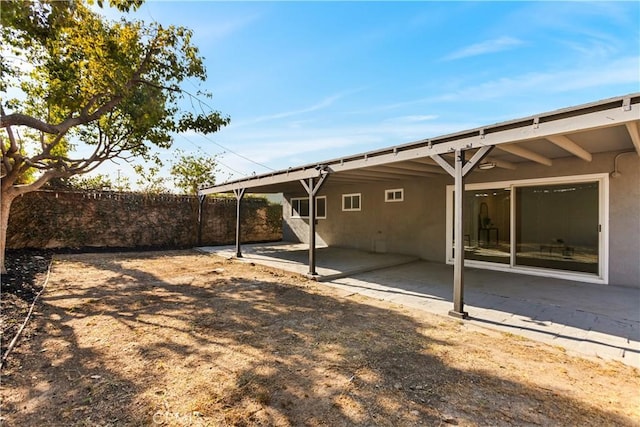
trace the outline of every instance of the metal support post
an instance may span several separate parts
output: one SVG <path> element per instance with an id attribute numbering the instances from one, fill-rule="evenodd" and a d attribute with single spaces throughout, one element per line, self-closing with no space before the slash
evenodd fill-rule
<path id="1" fill-rule="evenodd" d="M 468 313 L 464 311 L 464 244 L 463 240 L 464 200 L 464 179 L 473 169 L 478 164 L 486 157 L 493 148 L 493 146 L 484 146 L 477 150 L 468 162 L 465 159 L 465 149 L 455 149 L 455 158 L 453 167 L 443 158 L 439 155 L 433 155 L 432 158 L 454 178 L 454 253 L 453 308 L 448 314 L 455 317 L 464 319 L 468 317 Z"/>
<path id="2" fill-rule="evenodd" d="M 237 201 L 236 208 L 236 257 L 239 258 L 243 257 L 241 250 L 241 224 L 240 220 L 241 208 L 241 202 L 243 197 L 245 193 L 245 187 L 240 189 L 234 189 L 233 191 Z"/>
<path id="3" fill-rule="evenodd" d="M 198 195 L 198 229 L 197 240 L 198 246 L 202 246 L 202 222 L 204 203 L 206 196 L 207 195 Z"/>
<path id="4" fill-rule="evenodd" d="M 308 181 L 300 180 L 301 183 L 307 192 L 309 203 L 309 270 L 308 275 L 314 277 L 318 275 L 316 271 L 316 259 L 315 255 L 316 245 L 316 234 L 315 230 L 316 216 L 315 202 L 317 193 L 328 175 L 320 173 L 322 174 L 317 178 L 308 178 Z"/>
<path id="5" fill-rule="evenodd" d="M 455 155 L 455 178 L 454 195 L 454 267 L 453 300 L 454 306 L 453 310 L 449 311 L 449 315 L 460 318 L 465 318 L 469 315 L 464 310 L 464 303 L 463 299 L 464 291 L 464 250 L 462 234 L 463 234 L 463 217 L 464 183 L 463 167 L 465 160 L 465 154 L 463 150 L 456 150 Z"/>
<path id="6" fill-rule="evenodd" d="M 316 226 L 315 191 L 310 191 L 309 196 L 309 247 L 314 249 L 309 251 L 309 275 L 317 276 L 316 267 L 315 251 L 316 243 Z M 309 178 L 308 181 L 309 188 L 314 189 L 314 178 Z"/>

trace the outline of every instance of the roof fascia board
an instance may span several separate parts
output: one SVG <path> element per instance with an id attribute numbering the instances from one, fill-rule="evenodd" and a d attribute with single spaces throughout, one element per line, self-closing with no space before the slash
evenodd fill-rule
<path id="1" fill-rule="evenodd" d="M 530 140 L 543 139 L 550 136 L 589 130 L 623 124 L 637 119 L 640 112 L 640 104 L 634 104 L 631 111 L 624 111 L 619 107 L 586 114 L 581 116 L 540 123 L 513 129 L 509 129 L 494 133 L 485 134 L 481 132 L 477 135 L 445 143 L 426 146 L 376 156 L 372 155 L 359 159 L 336 164 L 327 164 L 330 171 L 337 172 L 409 160 L 454 152 L 458 149 L 476 149 L 484 146 L 523 142 Z"/>
<path id="2" fill-rule="evenodd" d="M 469 149 L 490 145 L 496 145 L 508 143 L 517 143 L 530 140 L 545 139 L 552 136 L 592 130 L 619 125 L 637 120 L 640 115 L 640 104 L 634 104 L 630 110 L 626 111 L 619 107 L 585 114 L 580 116 L 539 123 L 493 133 L 482 134 L 441 144 L 433 145 L 432 150 L 436 155 L 454 151 L 459 148 Z"/>
<path id="3" fill-rule="evenodd" d="M 638 120 L 640 113 L 640 104 L 636 103 L 623 108 L 619 106 L 569 117 L 546 121 L 542 121 L 535 117 L 527 120 L 531 123 L 519 127 L 491 132 L 492 126 L 462 133 L 460 138 L 451 141 L 431 144 L 425 141 L 393 147 L 382 150 L 319 163 L 317 165 L 326 165 L 329 172 L 338 172 L 417 159 L 454 152 L 459 149 L 477 149 L 485 146 L 515 143 L 584 131 L 620 125 Z M 281 183 L 318 176 L 320 172 L 314 166 L 302 169 L 284 171 L 240 180 L 200 190 L 198 194 L 206 194 L 226 192 L 239 188 L 248 188 Z M 434 142 L 442 138 L 433 138 Z M 525 120 L 518 120 L 521 124 Z"/>
<path id="4" fill-rule="evenodd" d="M 255 187 L 259 187 L 283 183 L 318 177 L 322 175 L 323 173 L 321 168 L 310 168 L 304 170 L 284 171 L 279 173 L 277 172 L 267 176 L 260 176 L 248 178 L 244 180 L 222 184 L 199 190 L 199 194 L 207 195 L 208 194 L 229 192 L 241 188 L 249 189 Z"/>

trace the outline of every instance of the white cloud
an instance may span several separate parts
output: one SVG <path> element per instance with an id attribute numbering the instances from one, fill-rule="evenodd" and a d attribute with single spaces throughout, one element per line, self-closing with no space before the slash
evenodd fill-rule
<path id="1" fill-rule="evenodd" d="M 196 26 L 197 30 L 196 35 L 198 39 L 198 45 L 201 46 L 227 38 L 248 27 L 260 19 L 261 15 L 258 13 L 254 13 L 238 17 L 225 17 L 225 19 L 213 22 L 207 20 L 206 24 L 198 25 Z"/>
<path id="2" fill-rule="evenodd" d="M 343 96 L 340 94 L 336 94 L 325 98 L 319 102 L 311 106 L 295 110 L 288 111 L 259 117 L 252 119 L 246 122 L 242 123 L 242 125 L 251 124 L 266 121 L 278 119 L 285 118 L 319 110 L 326 108 L 330 106 L 338 99 Z"/>
<path id="3" fill-rule="evenodd" d="M 516 96 L 531 96 L 537 98 L 547 95 L 625 85 L 636 85 L 635 91 L 640 90 L 640 56 L 632 56 L 604 62 L 597 61 L 589 65 L 581 65 L 573 68 L 556 71 L 545 71 L 531 72 L 510 77 L 503 77 L 491 80 L 475 85 L 470 85 L 454 90 L 426 97 L 406 100 L 394 103 L 376 106 L 368 109 L 353 111 L 349 114 L 360 115 L 405 108 L 410 106 L 432 104 L 442 108 L 442 103 L 478 101 L 505 98 Z M 612 92 L 610 96 L 621 95 Z"/>
<path id="4" fill-rule="evenodd" d="M 479 43 L 473 44 L 453 52 L 442 58 L 442 60 L 447 61 L 493 53 L 512 49 L 524 43 L 520 40 L 515 38 L 505 36 L 495 39 L 489 40 Z"/>
<path id="5" fill-rule="evenodd" d="M 283 112 L 267 115 L 257 117 L 243 121 L 241 121 L 233 125 L 236 128 L 249 126 L 258 123 L 297 116 L 327 108 L 333 105 L 337 101 L 345 96 L 363 90 L 360 88 L 341 92 L 328 96 L 316 103 L 310 106 Z M 295 128 L 297 123 L 298 125 L 303 122 L 299 120 L 292 122 L 291 126 Z"/>
<path id="6" fill-rule="evenodd" d="M 251 127 L 231 130 L 224 136 L 227 141 L 221 144 L 242 143 L 241 154 L 277 169 L 336 158 L 362 152 L 473 128 L 485 124 L 470 121 L 446 122 L 438 120 L 436 115 L 413 115 L 409 114 L 382 120 L 376 123 L 355 123 L 328 129 L 310 126 L 311 122 L 299 127 L 269 126 L 258 129 Z M 422 103 L 438 104 L 445 113 L 447 103 L 471 100 L 475 103 L 515 96 L 536 98 L 567 92 L 599 89 L 619 85 L 640 84 L 638 72 L 640 61 L 639 57 L 629 57 L 603 64 L 558 71 L 536 72 L 490 80 L 480 84 L 463 87 L 457 90 L 393 105 L 393 108 Z M 225 156 L 230 165 L 237 165 L 238 170 L 264 172 L 259 166 L 242 161 L 230 154 Z M 313 111 L 331 103 L 327 99 L 316 105 L 296 111 Z M 291 165 L 291 159 L 302 160 Z M 483 120 L 477 116 L 473 116 L 477 120 Z M 611 96 L 620 94 L 611 92 Z"/>
<path id="7" fill-rule="evenodd" d="M 385 120 L 386 122 L 407 123 L 413 123 L 433 120 L 437 119 L 439 115 L 409 115 L 405 116 L 401 116 Z"/>
<path id="8" fill-rule="evenodd" d="M 590 67 L 581 67 L 555 72 L 535 72 L 513 77 L 506 77 L 486 82 L 482 84 L 461 89 L 457 91 L 441 95 L 436 98 L 442 101 L 451 101 L 472 99 L 476 101 L 486 99 L 492 99 L 517 95 L 528 95 L 543 96 L 543 94 L 551 94 L 617 85 L 634 84 L 640 84 L 640 76 L 637 72 L 640 68 L 640 57 L 628 57 L 602 64 L 597 64 Z"/>

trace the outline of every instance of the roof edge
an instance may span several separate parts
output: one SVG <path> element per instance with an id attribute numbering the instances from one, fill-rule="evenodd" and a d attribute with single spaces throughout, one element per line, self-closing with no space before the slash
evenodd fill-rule
<path id="1" fill-rule="evenodd" d="M 310 170 L 317 170 L 320 166 L 342 163 L 349 161 L 368 158 L 426 146 L 430 148 L 442 144 L 465 140 L 473 137 L 482 136 L 525 127 L 540 123 L 550 123 L 557 120 L 566 119 L 615 108 L 640 104 L 640 92 L 636 92 L 592 102 L 550 111 L 534 115 L 452 133 L 430 138 L 423 139 L 375 150 L 289 168 L 263 174 L 246 177 L 199 189 L 199 194 L 209 194 L 229 191 L 251 181 L 261 182 L 265 180 L 269 181 L 274 180 L 276 176 L 283 176 L 290 177 L 309 174 Z M 289 178 L 284 181 L 289 181 L 297 178 Z"/>

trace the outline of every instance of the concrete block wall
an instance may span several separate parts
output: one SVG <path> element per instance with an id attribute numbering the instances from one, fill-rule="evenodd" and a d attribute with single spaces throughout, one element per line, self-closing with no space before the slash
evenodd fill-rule
<path id="1" fill-rule="evenodd" d="M 7 239 L 7 249 L 30 248 L 141 247 L 189 247 L 198 245 L 198 198 L 193 196 L 151 195 L 131 193 L 39 191 L 26 194 L 14 201 L 11 209 Z M 281 206 L 271 204 L 264 198 L 247 197 L 242 201 L 241 236 L 243 242 L 279 241 L 282 237 L 282 215 Z M 235 241 L 236 198 L 215 198 L 207 197 L 204 204 L 202 222 L 202 245 L 230 244 Z"/>

